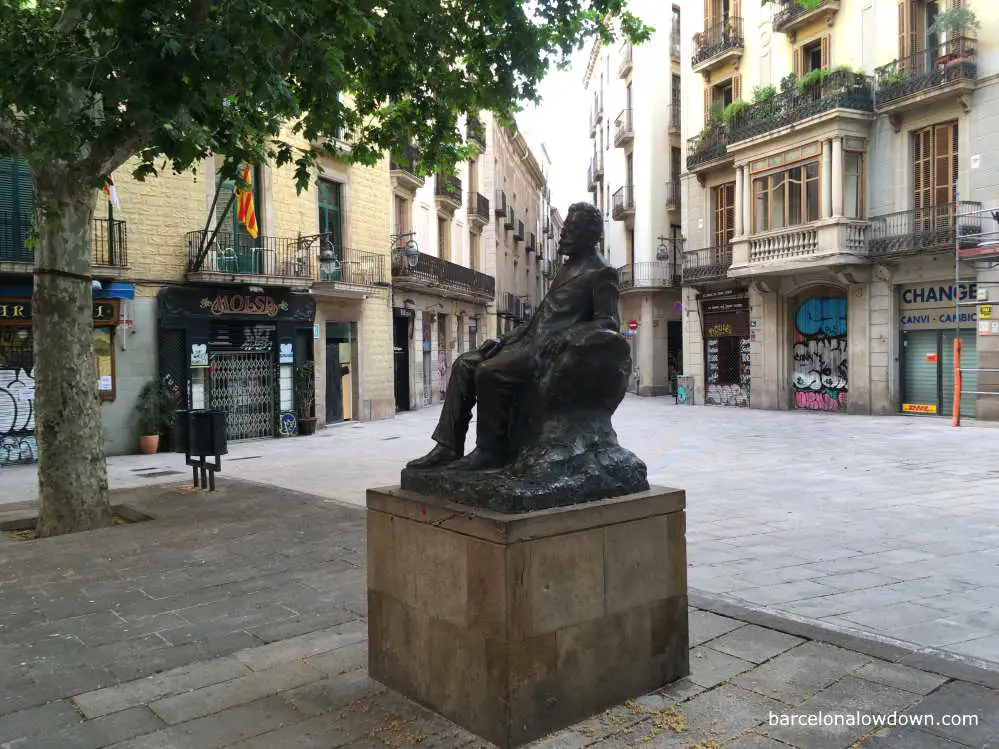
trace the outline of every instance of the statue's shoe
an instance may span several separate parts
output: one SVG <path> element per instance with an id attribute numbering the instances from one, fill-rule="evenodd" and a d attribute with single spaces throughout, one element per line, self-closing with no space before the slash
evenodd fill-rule
<path id="1" fill-rule="evenodd" d="M 446 470 L 480 471 L 496 469 L 504 465 L 503 457 L 477 447 L 468 455 L 447 465 Z"/>
<path id="2" fill-rule="evenodd" d="M 439 467 L 456 461 L 463 456 L 451 448 L 441 444 L 437 444 L 428 454 L 420 458 L 415 459 L 409 462 L 406 467 L 412 469 L 426 469 Z"/>

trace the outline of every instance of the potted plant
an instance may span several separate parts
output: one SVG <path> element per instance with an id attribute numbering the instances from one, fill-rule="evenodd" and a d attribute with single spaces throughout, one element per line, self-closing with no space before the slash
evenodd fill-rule
<path id="1" fill-rule="evenodd" d="M 136 408 L 138 417 L 140 454 L 148 455 L 156 453 L 159 449 L 160 435 L 167 433 L 172 425 L 177 404 L 173 395 L 163 384 L 160 380 L 154 379 L 146 383 L 139 394 Z"/>
<path id="2" fill-rule="evenodd" d="M 965 38 L 972 38 L 981 27 L 981 23 L 971 8 L 961 6 L 950 8 L 937 14 L 928 29 L 929 34 L 935 36 L 940 40 L 939 53 L 936 63 L 947 65 L 970 60 L 965 54 L 964 47 Z"/>
<path id="3" fill-rule="evenodd" d="M 317 420 L 314 414 L 315 392 L 315 373 L 314 362 L 308 361 L 297 366 L 295 372 L 295 398 L 297 407 L 299 435 L 309 436 L 315 433 Z"/>

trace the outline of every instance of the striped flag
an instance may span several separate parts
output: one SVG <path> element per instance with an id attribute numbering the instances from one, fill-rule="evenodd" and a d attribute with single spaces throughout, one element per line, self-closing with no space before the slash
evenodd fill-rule
<path id="1" fill-rule="evenodd" d="M 116 208 L 120 208 L 120 205 L 115 185 L 111 174 L 106 176 L 106 177 L 102 192 L 103 192 L 107 200 Z"/>
<path id="2" fill-rule="evenodd" d="M 252 238 L 256 239 L 258 235 L 258 227 L 253 198 L 252 181 L 252 168 L 248 165 L 244 165 L 241 175 L 246 188 L 237 188 L 236 192 L 237 200 L 237 220 L 243 224 Z"/>

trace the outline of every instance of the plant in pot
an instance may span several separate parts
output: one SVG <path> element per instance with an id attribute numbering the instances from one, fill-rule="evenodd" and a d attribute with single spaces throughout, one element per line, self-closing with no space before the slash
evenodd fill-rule
<path id="1" fill-rule="evenodd" d="M 314 413 L 315 395 L 315 373 L 314 362 L 308 361 L 297 366 L 295 372 L 295 397 L 297 408 L 299 435 L 308 436 L 314 434 L 316 427 L 317 419 Z"/>
<path id="2" fill-rule="evenodd" d="M 160 380 L 154 379 L 146 383 L 139 394 L 136 408 L 138 417 L 140 453 L 145 455 L 157 453 L 159 447 L 160 435 L 167 433 L 172 425 L 177 404 L 173 394 L 163 384 Z"/>
<path id="3" fill-rule="evenodd" d="M 981 23 L 972 9 L 960 5 L 937 14 L 927 30 L 930 35 L 935 36 L 940 40 L 937 64 L 950 65 L 957 63 L 972 61 L 973 48 L 971 40 L 981 27 Z"/>

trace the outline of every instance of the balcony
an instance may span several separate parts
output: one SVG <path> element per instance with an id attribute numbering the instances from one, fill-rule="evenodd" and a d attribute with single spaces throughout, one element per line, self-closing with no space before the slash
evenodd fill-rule
<path id="1" fill-rule="evenodd" d="M 398 288 L 419 291 L 435 291 L 441 294 L 478 302 L 492 301 L 495 295 L 495 281 L 493 277 L 460 265 L 420 252 L 415 267 L 411 268 L 404 255 L 398 252 L 393 254 L 392 267 L 392 284 Z"/>
<path id="2" fill-rule="evenodd" d="M 419 161 L 419 150 L 413 146 L 408 146 L 401 152 L 392 152 L 390 156 L 390 173 L 394 182 L 401 187 L 414 191 L 423 186 L 425 182 L 424 178 L 417 173 L 417 165 Z"/>
<path id="3" fill-rule="evenodd" d="M 741 17 L 730 16 L 727 20 L 710 25 L 706 22 L 705 30 L 694 35 L 693 42 L 692 68 L 695 73 L 715 68 L 740 57 L 743 53 L 744 47 L 743 21 Z"/>
<path id="4" fill-rule="evenodd" d="M 479 118 L 473 115 L 469 115 L 467 119 L 466 128 L 466 141 L 478 144 L 483 150 L 486 146 L 486 142 L 485 129 L 483 124 Z"/>
<path id="5" fill-rule="evenodd" d="M 505 230 L 510 230 L 514 229 L 516 225 L 515 212 L 511 204 L 508 208 L 503 225 Z"/>
<path id="6" fill-rule="evenodd" d="M 318 251 L 314 237 L 285 238 L 262 236 L 253 239 L 246 235 L 220 232 L 212 238 L 212 231 L 198 230 L 186 234 L 188 253 L 188 279 L 192 281 L 215 283 L 231 283 L 299 287 L 310 287 L 313 280 Z"/>
<path id="7" fill-rule="evenodd" d="M 728 274 L 732 277 L 785 272 L 808 268 L 839 266 L 866 262 L 867 256 L 866 232 L 868 224 L 867 220 L 832 218 L 797 226 L 739 237 L 733 241 L 733 262 Z"/>
<path id="8" fill-rule="evenodd" d="M 804 88 L 796 86 L 753 104 L 735 114 L 729 124 L 729 142 L 734 143 L 767 134 L 779 129 L 792 126 L 801 127 L 804 121 L 834 110 L 848 110 L 870 113 L 874 111 L 872 79 L 864 75 L 845 71 L 831 71 L 819 82 Z"/>
<path id="9" fill-rule="evenodd" d="M 673 287 L 679 285 L 681 278 L 679 258 L 675 260 L 659 260 L 633 263 L 618 268 L 619 289 L 623 294 L 631 291 Z"/>
<path id="10" fill-rule="evenodd" d="M 625 109 L 617 116 L 615 120 L 614 143 L 615 147 L 624 147 L 632 143 L 634 139 L 634 134 L 631 109 Z"/>
<path id="11" fill-rule="evenodd" d="M 681 210 L 681 183 L 678 181 L 666 181 L 666 195 L 665 204 L 667 210 Z"/>
<path id="12" fill-rule="evenodd" d="M 524 302 L 522 298 L 507 291 L 504 295 L 504 303 L 499 307 L 498 314 L 503 317 L 519 320 L 524 317 Z"/>
<path id="13" fill-rule="evenodd" d="M 612 194 L 612 216 L 614 220 L 626 220 L 633 217 L 635 213 L 634 190 L 633 185 L 626 185 L 619 188 Z"/>
<path id="14" fill-rule="evenodd" d="M 435 184 L 435 196 L 439 207 L 448 210 L 453 211 L 460 207 L 462 203 L 462 184 L 460 178 L 449 175 L 437 174 Z"/>
<path id="15" fill-rule="evenodd" d="M 525 248 L 526 252 L 532 252 L 536 251 L 537 247 L 536 235 L 534 233 L 530 233 L 528 236 Z"/>
<path id="16" fill-rule="evenodd" d="M 481 227 L 489 223 L 490 217 L 490 209 L 489 200 L 483 195 L 477 192 L 470 192 L 468 198 L 468 206 L 467 210 L 469 218 L 472 222 L 478 223 Z"/>
<path id="17" fill-rule="evenodd" d="M 521 219 L 517 223 L 517 228 L 513 238 L 517 242 L 523 242 L 525 238 L 525 232 L 524 223 Z"/>
<path id="18" fill-rule="evenodd" d="M 631 43 L 625 43 L 620 50 L 618 72 L 620 78 L 626 78 L 631 73 L 633 66 L 633 48 Z"/>
<path id="19" fill-rule="evenodd" d="M 867 250 L 872 260 L 884 260 L 942 252 L 953 252 L 956 247 L 974 246 L 978 242 L 972 239 L 962 240 L 965 236 L 978 234 L 982 232 L 980 216 L 981 203 L 965 201 L 961 203 L 950 203 L 871 217 L 867 238 Z"/>
<path id="20" fill-rule="evenodd" d="M 958 98 L 966 107 L 970 105 L 970 92 L 975 88 L 978 71 L 977 58 L 977 40 L 960 37 L 875 69 L 878 111 L 888 114 L 925 107 L 933 100 L 948 98 Z"/>
<path id="21" fill-rule="evenodd" d="M 504 190 L 497 189 L 495 192 L 494 208 L 495 216 L 502 217 L 506 215 L 507 211 L 507 198 Z"/>
<path id="22" fill-rule="evenodd" d="M 126 222 L 122 220 L 94 219 L 91 226 L 91 262 L 93 275 L 105 278 L 121 276 L 128 265 Z M 32 231 L 32 216 L 0 212 L 0 272 L 31 273 L 34 266 L 34 250 L 26 246 Z"/>
<path id="23" fill-rule="evenodd" d="M 831 26 L 834 17 L 840 7 L 840 0 L 821 0 L 813 7 L 807 9 L 795 0 L 778 0 L 778 9 L 773 16 L 772 27 L 775 32 L 788 34 L 793 42 L 797 31 L 819 19 L 824 19 L 827 26 Z"/>
<path id="24" fill-rule="evenodd" d="M 389 280 L 386 276 L 386 256 L 374 253 L 336 246 L 332 233 L 304 236 L 300 240 L 314 255 L 318 262 L 318 283 L 314 288 L 315 293 L 320 294 L 335 292 L 343 288 L 357 287 L 362 290 L 377 287 L 389 286 Z"/>
<path id="25" fill-rule="evenodd" d="M 681 109 L 680 102 L 675 100 L 671 102 L 668 119 L 668 132 L 672 135 L 678 135 L 681 131 Z"/>
<path id="26" fill-rule="evenodd" d="M 604 175 L 604 162 L 603 151 L 598 151 L 593 158 L 594 174 L 595 179 L 599 181 L 603 179 Z"/>
<path id="27" fill-rule="evenodd" d="M 594 161 L 596 160 L 591 160 L 591 162 L 587 169 L 587 190 L 592 191 L 596 190 L 597 184 L 597 180 L 594 173 L 594 168 L 595 166 Z"/>
<path id="28" fill-rule="evenodd" d="M 687 140 L 687 151 L 686 164 L 688 171 L 694 172 L 704 170 L 733 160 L 727 151 L 728 141 L 728 131 L 722 123 L 709 123 L 701 133 Z"/>
<path id="29" fill-rule="evenodd" d="M 731 243 L 693 250 L 684 250 L 683 257 L 682 280 L 684 285 L 694 285 L 701 283 L 722 280 L 726 278 L 729 267 L 732 265 L 733 251 Z"/>

